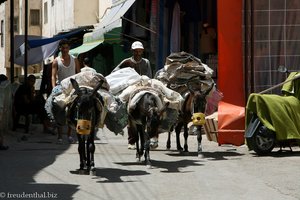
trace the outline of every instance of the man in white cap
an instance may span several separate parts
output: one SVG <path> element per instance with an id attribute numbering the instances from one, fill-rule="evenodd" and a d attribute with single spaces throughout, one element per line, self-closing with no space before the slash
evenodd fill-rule
<path id="1" fill-rule="evenodd" d="M 141 75 L 145 75 L 149 77 L 150 78 L 152 78 L 152 72 L 149 60 L 145 58 L 142 57 L 143 51 L 144 53 L 144 48 L 142 43 L 138 41 L 136 41 L 132 43 L 131 48 L 133 56 L 129 58 L 124 59 L 113 71 L 116 71 L 122 68 L 129 67 L 130 67 L 134 68 L 137 73 Z"/>
<path id="2" fill-rule="evenodd" d="M 144 48 L 142 43 L 138 41 L 136 41 L 132 43 L 131 48 L 133 56 L 129 58 L 124 59 L 113 71 L 116 71 L 122 68 L 129 67 L 130 67 L 134 68 L 137 73 L 141 75 L 145 75 L 149 77 L 150 78 L 152 78 L 152 72 L 149 60 L 145 58 L 142 57 L 143 51 L 144 53 Z M 135 149 L 135 145 L 137 138 L 134 137 L 134 134 L 132 129 L 128 125 L 128 149 Z"/>

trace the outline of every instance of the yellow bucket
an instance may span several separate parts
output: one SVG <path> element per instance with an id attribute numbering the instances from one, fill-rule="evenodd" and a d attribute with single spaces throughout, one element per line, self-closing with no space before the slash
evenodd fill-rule
<path id="1" fill-rule="evenodd" d="M 91 121 L 89 120 L 77 120 L 77 124 L 76 129 L 77 133 L 83 135 L 89 135 L 91 131 Z"/>
<path id="2" fill-rule="evenodd" d="M 198 126 L 204 125 L 205 123 L 205 114 L 203 113 L 194 113 L 191 119 L 192 119 L 192 121 L 193 125 Z"/>

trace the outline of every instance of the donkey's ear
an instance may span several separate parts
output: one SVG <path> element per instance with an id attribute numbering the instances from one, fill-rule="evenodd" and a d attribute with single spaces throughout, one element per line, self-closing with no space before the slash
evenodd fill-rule
<path id="1" fill-rule="evenodd" d="M 210 88 L 207 89 L 204 93 L 205 96 L 207 96 L 211 91 L 214 87 L 216 85 L 212 84 Z"/>
<path id="2" fill-rule="evenodd" d="M 97 92 L 101 87 L 104 82 L 105 81 L 101 80 L 94 89 L 92 93 L 92 95 L 95 95 Z"/>
<path id="3" fill-rule="evenodd" d="M 76 93 L 79 94 L 80 94 L 80 89 L 78 84 L 76 80 L 72 78 L 70 80 L 72 85 L 75 90 Z"/>

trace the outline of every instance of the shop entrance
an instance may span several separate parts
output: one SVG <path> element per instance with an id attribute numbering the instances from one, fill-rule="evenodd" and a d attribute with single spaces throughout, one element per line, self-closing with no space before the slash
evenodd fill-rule
<path id="1" fill-rule="evenodd" d="M 184 51 L 193 55 L 201 59 L 202 62 L 206 64 L 214 70 L 213 78 L 217 79 L 218 54 L 217 39 L 217 0 L 191 0 L 187 1 L 181 0 L 173 1 L 175 0 L 165 0 L 165 7 L 168 14 L 165 14 L 167 19 L 164 27 L 168 29 L 168 34 L 164 36 L 164 44 L 168 44 L 168 50 L 167 55 L 173 52 L 177 52 Z"/>

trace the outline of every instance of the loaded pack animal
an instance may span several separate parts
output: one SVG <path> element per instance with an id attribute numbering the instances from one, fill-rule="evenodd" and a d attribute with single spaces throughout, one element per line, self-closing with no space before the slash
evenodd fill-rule
<path id="1" fill-rule="evenodd" d="M 87 173 L 94 174 L 96 173 L 94 159 L 95 146 L 94 142 L 95 134 L 95 130 L 98 122 L 100 118 L 104 103 L 101 95 L 97 92 L 104 82 L 101 80 L 94 89 L 84 86 L 79 88 L 79 85 L 75 79 L 70 79 L 72 85 L 75 90 L 73 95 L 77 95 L 69 107 L 68 113 L 67 115 L 68 123 L 75 127 L 76 127 L 77 136 L 78 140 L 78 150 L 80 159 L 80 163 L 79 174 L 83 174 Z"/>
<path id="2" fill-rule="evenodd" d="M 134 135 L 136 139 L 136 157 L 139 162 L 144 153 L 146 167 L 151 167 L 150 154 L 150 138 L 155 137 L 153 136 L 158 136 L 158 130 L 162 117 L 164 111 L 165 111 L 169 104 L 167 103 L 159 110 L 158 105 L 157 99 L 155 95 L 151 93 L 145 93 L 138 101 L 134 108 L 129 110 L 128 116 L 129 122 L 129 127 Z"/>
<path id="3" fill-rule="evenodd" d="M 193 89 L 188 82 L 187 85 L 188 91 L 185 93 L 181 111 L 177 122 L 173 128 L 174 130 L 175 128 L 176 136 L 176 140 L 177 150 L 182 151 L 188 152 L 188 145 L 187 141 L 188 137 L 188 123 L 192 121 L 197 133 L 198 149 L 198 155 L 199 157 L 202 151 L 202 137 L 201 128 L 202 126 L 205 122 L 205 116 L 204 114 L 206 106 L 206 97 L 212 88 L 212 87 L 206 91 L 196 90 Z M 184 132 L 183 134 L 184 138 L 184 150 L 182 147 L 180 141 L 180 135 L 182 128 L 183 126 Z M 172 129 L 168 134 L 167 145 L 167 149 L 171 149 L 171 135 Z"/>

